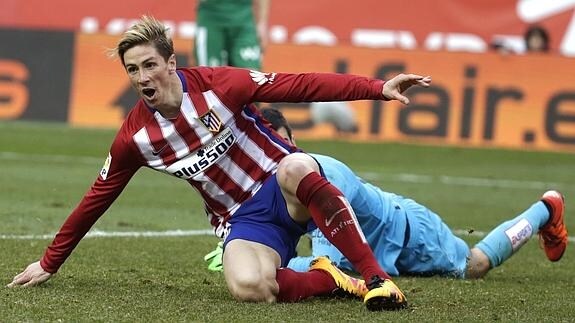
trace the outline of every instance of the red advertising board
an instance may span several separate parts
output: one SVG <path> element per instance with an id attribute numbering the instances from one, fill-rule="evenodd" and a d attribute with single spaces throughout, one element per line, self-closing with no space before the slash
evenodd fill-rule
<path id="1" fill-rule="evenodd" d="M 266 66 L 279 71 L 334 71 L 336 64 L 348 66 L 346 72 L 386 79 L 400 72 L 413 72 L 432 76 L 434 84 L 428 89 L 419 89 L 409 92 L 411 103 L 407 107 L 395 102 L 381 102 L 361 101 L 352 103 L 360 121 L 359 132 L 348 137 L 352 139 L 424 142 L 459 145 L 508 147 L 513 148 L 575 151 L 575 75 L 571 73 L 556 73 L 552 71 L 569 70 L 575 68 L 575 63 L 572 59 L 540 55 L 518 56 L 512 55 L 456 53 L 416 51 L 378 50 L 349 47 L 338 47 L 334 48 L 290 46 L 286 45 L 272 48 L 266 60 Z M 315 128 L 298 133 L 298 137 L 316 138 L 334 136 L 334 129 Z M 294 109 L 289 119 L 308 118 L 303 111 Z"/>
<path id="2" fill-rule="evenodd" d="M 575 17 L 575 0 L 551 1 L 539 0 L 494 1 L 424 0 L 401 1 L 367 0 L 358 1 L 330 0 L 297 1 L 272 0 L 270 19 L 271 42 L 265 53 L 263 70 L 289 72 L 344 72 L 386 79 L 399 72 L 412 72 L 431 75 L 434 79 L 432 88 L 410 92 L 412 103 L 407 107 L 392 103 L 359 101 L 351 104 L 359 119 L 359 132 L 349 135 L 349 139 L 430 142 L 442 144 L 503 147 L 526 149 L 575 151 L 575 74 L 568 72 L 575 69 Z M 136 98 L 119 63 L 106 55 L 106 50 L 114 47 L 120 33 L 142 14 L 151 14 L 166 22 L 173 29 L 179 64 L 184 66 L 191 56 L 196 1 L 153 0 L 91 1 L 53 0 L 4 0 L 0 16 L 0 37 L 7 46 L 0 47 L 0 113 L 0 119 L 25 119 L 67 121 L 74 125 L 118 127 Z M 551 33 L 551 46 L 554 52 L 548 55 L 501 55 L 489 49 L 491 41 L 504 39 L 520 51 L 522 34 L 531 23 L 543 25 Z M 319 125 L 311 126 L 308 106 L 281 105 L 295 126 L 299 138 L 326 138 L 338 135 L 331 126 Z"/>
<path id="3" fill-rule="evenodd" d="M 347 138 L 363 140 L 409 141 L 459 145 L 504 147 L 526 149 L 575 151 L 575 74 L 553 72 L 575 69 L 575 60 L 563 57 L 540 55 L 512 55 L 386 50 L 382 50 L 342 46 L 331 47 L 317 46 L 271 45 L 266 54 L 264 70 L 272 72 L 335 72 L 336 67 L 344 72 L 386 79 L 400 72 L 413 72 L 433 76 L 433 87 L 410 92 L 411 104 L 407 107 L 394 102 L 359 101 L 351 103 L 359 119 L 359 131 Z M 119 99 L 132 92 L 120 63 L 107 57 L 104 49 L 113 47 L 117 38 L 105 35 L 79 35 L 76 40 L 73 82 L 73 96 L 70 107 L 69 122 L 81 126 L 119 126 L 126 111 L 136 99 L 129 101 Z M 311 128 L 297 127 L 298 138 L 328 138 L 336 135 L 333 128 L 320 125 Z M 308 124 L 309 109 L 295 109 L 285 104 L 284 111 L 295 124 Z M 191 42 L 179 39 L 175 45 L 180 56 L 191 55 Z"/>

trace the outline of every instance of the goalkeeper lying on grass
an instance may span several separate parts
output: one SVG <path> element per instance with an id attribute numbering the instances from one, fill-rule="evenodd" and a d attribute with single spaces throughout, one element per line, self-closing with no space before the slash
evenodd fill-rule
<path id="1" fill-rule="evenodd" d="M 462 239 L 453 234 L 437 214 L 411 199 L 384 191 L 364 181 L 353 173 L 351 169 L 341 162 L 331 157 L 315 154 L 311 154 L 321 165 L 328 180 L 342 192 L 350 202 L 360 225 L 381 266 L 391 275 L 416 275 L 429 276 L 436 275 L 460 278 L 480 278 L 486 275 L 489 270 L 500 265 L 517 251 L 537 232 L 542 241 L 547 258 L 551 261 L 557 261 L 562 257 L 567 245 L 567 231 L 563 221 L 564 207 L 564 199 L 560 192 L 548 190 L 541 198 L 522 213 L 514 218 L 499 225 L 471 249 Z M 311 232 L 312 240 L 312 257 L 295 257 L 290 260 L 288 267 L 297 271 L 307 271 L 312 260 L 320 256 L 328 256 L 339 268 L 350 271 L 355 271 L 350 262 L 317 229 Z M 293 142 L 293 138 L 291 128 L 279 110 L 267 109 L 262 111 L 263 115 L 286 140 Z M 205 260 L 210 261 L 209 270 L 222 270 L 221 251 L 221 244 L 218 248 L 206 256 Z"/>

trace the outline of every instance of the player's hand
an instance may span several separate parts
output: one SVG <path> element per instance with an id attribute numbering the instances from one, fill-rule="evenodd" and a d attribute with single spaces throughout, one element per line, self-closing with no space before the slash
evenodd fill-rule
<path id="1" fill-rule="evenodd" d="M 429 86 L 431 82 L 431 76 L 423 76 L 412 74 L 400 74 L 385 82 L 382 93 L 386 100 L 397 100 L 405 104 L 409 104 L 409 99 L 402 94 L 409 88 L 414 85 L 425 87 Z"/>
<path id="2" fill-rule="evenodd" d="M 53 275 L 50 273 L 45 271 L 41 266 L 39 261 L 38 261 L 31 264 L 22 272 L 14 277 L 12 282 L 5 286 L 9 288 L 20 286 L 25 287 L 30 287 L 35 286 L 41 284 L 49 279 Z"/>
<path id="3" fill-rule="evenodd" d="M 217 245 L 216 249 L 205 255 L 204 258 L 205 261 L 210 262 L 208 265 L 208 269 L 212 271 L 216 271 L 219 272 L 223 271 L 223 264 L 222 260 L 223 256 L 223 243 L 221 240 Z"/>

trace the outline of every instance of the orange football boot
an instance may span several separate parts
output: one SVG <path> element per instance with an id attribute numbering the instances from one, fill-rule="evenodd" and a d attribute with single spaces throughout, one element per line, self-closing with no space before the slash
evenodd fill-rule
<path id="1" fill-rule="evenodd" d="M 311 262 L 309 270 L 320 270 L 328 273 L 334 280 L 338 288 L 331 293 L 336 296 L 349 297 L 362 299 L 367 294 L 368 290 L 364 280 L 352 277 L 343 272 L 334 265 L 327 257 L 322 256 L 316 258 Z"/>
<path id="2" fill-rule="evenodd" d="M 548 222 L 538 231 L 539 238 L 548 259 L 554 262 L 560 260 L 564 253 L 568 242 L 568 233 L 564 223 L 564 196 L 558 191 L 551 190 L 544 193 L 541 199 L 550 209 L 550 216 Z"/>

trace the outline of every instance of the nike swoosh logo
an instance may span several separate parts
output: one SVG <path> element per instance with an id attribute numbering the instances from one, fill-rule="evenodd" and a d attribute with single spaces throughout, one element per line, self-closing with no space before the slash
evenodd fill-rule
<path id="1" fill-rule="evenodd" d="M 157 156 L 166 148 L 168 147 L 168 144 L 166 144 L 158 150 L 157 151 L 153 150 L 152 151 L 152 155 Z"/>
<path id="2" fill-rule="evenodd" d="M 343 212 L 348 210 L 346 208 L 342 208 L 333 214 L 329 217 L 325 219 L 325 223 L 326 227 L 330 227 L 329 226 L 337 215 Z"/>

